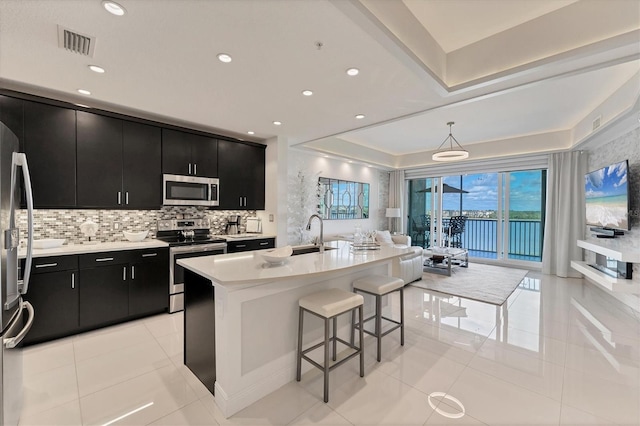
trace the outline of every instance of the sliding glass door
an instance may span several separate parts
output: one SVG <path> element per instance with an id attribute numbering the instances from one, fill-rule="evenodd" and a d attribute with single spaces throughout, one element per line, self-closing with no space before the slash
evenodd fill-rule
<path id="1" fill-rule="evenodd" d="M 484 173 L 448 176 L 409 180 L 409 209 L 407 234 L 412 236 L 413 244 L 427 247 L 448 245 L 468 249 L 470 257 L 495 259 L 541 261 L 546 189 L 546 170 L 533 170 L 496 173 Z M 457 235 L 451 235 L 452 229 L 458 230 Z M 462 229 L 452 224 L 462 224 Z"/>

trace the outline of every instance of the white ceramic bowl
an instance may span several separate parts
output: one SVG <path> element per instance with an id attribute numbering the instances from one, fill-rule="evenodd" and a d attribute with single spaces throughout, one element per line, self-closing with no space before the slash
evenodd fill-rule
<path id="1" fill-rule="evenodd" d="M 125 238 L 129 241 L 134 242 L 138 242 L 142 241 L 146 238 L 148 234 L 148 230 L 146 231 L 133 232 L 123 231 L 123 233 Z"/>
<path id="2" fill-rule="evenodd" d="M 261 255 L 266 262 L 273 264 L 280 264 L 287 260 L 292 254 L 293 250 L 291 246 L 287 246 L 261 253 Z"/>
<path id="3" fill-rule="evenodd" d="M 64 239 L 40 239 L 38 240 L 33 240 L 33 247 L 36 249 L 41 249 L 56 248 L 62 246 L 66 240 Z"/>

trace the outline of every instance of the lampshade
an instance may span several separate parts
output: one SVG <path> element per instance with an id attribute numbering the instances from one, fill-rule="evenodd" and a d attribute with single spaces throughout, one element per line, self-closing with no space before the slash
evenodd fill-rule
<path id="1" fill-rule="evenodd" d="M 389 218 L 401 217 L 401 209 L 399 208 L 387 208 L 386 211 L 386 217 Z"/>
<path id="2" fill-rule="evenodd" d="M 456 123 L 452 122 L 448 122 L 447 124 L 450 128 L 448 137 L 447 137 L 433 154 L 432 156 L 432 160 L 437 161 L 453 161 L 465 159 L 469 157 L 469 153 L 463 148 L 453 136 L 451 132 L 451 127 Z M 443 148 L 448 141 L 450 146 L 447 148 Z M 454 141 L 457 146 L 458 147 L 454 148 Z"/>

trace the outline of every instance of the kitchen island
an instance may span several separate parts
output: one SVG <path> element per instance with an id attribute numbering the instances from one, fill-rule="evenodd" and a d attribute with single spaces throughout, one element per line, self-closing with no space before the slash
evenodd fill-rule
<path id="1" fill-rule="evenodd" d="M 406 246 L 384 246 L 379 250 L 353 252 L 347 241 L 327 242 L 325 253 L 312 253 L 289 257 L 282 265 L 269 265 L 262 259 L 260 251 L 201 257 L 179 260 L 178 264 L 185 268 L 185 363 L 215 396 L 216 402 L 227 418 L 287 383 L 295 379 L 298 308 L 298 299 L 310 293 L 331 288 L 351 289 L 351 283 L 358 278 L 372 274 L 390 274 L 392 260 L 411 252 Z M 322 322 L 314 317 L 305 321 L 304 344 L 322 339 Z M 348 340 L 349 330 L 348 317 L 339 322 L 339 335 Z"/>

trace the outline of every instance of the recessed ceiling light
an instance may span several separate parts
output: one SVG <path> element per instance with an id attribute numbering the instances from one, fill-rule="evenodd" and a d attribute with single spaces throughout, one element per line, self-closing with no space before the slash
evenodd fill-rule
<path id="1" fill-rule="evenodd" d="M 273 124 L 277 126 L 280 126 L 282 123 L 283 122 L 277 121 L 273 121 Z"/>
<path id="2" fill-rule="evenodd" d="M 301 93 L 305 96 L 309 96 L 313 95 L 313 92 L 310 90 L 305 90 Z"/>
<path id="3" fill-rule="evenodd" d="M 365 115 L 361 114 L 359 114 L 354 117 L 357 119 L 361 119 L 365 118 Z"/>
<path id="4" fill-rule="evenodd" d="M 346 73 L 350 76 L 355 76 L 359 74 L 359 69 L 355 68 L 350 68 L 346 70 Z"/>
<path id="5" fill-rule="evenodd" d="M 91 95 L 91 92 L 85 89 L 79 89 L 77 90 L 80 94 L 87 95 Z"/>
<path id="6" fill-rule="evenodd" d="M 103 0 L 102 3 L 103 7 L 110 13 L 117 16 L 122 16 L 125 14 L 126 10 L 122 6 L 117 3 L 113 1 L 107 0 Z"/>
<path id="7" fill-rule="evenodd" d="M 224 53 L 221 53 L 217 55 L 217 57 L 220 61 L 225 63 L 229 63 L 232 61 L 232 57 L 228 54 Z"/>
<path id="8" fill-rule="evenodd" d="M 353 163 L 353 161 L 352 160 L 348 160 L 348 163 Z"/>
<path id="9" fill-rule="evenodd" d="M 325 155 L 322 157 L 326 158 L 329 158 L 329 155 Z"/>
<path id="10" fill-rule="evenodd" d="M 248 131 L 247 133 L 250 135 L 254 135 L 256 133 L 253 131 Z"/>
<path id="11" fill-rule="evenodd" d="M 89 65 L 88 67 L 91 71 L 102 74 L 103 73 L 105 72 L 105 69 L 99 66 L 95 65 Z"/>

